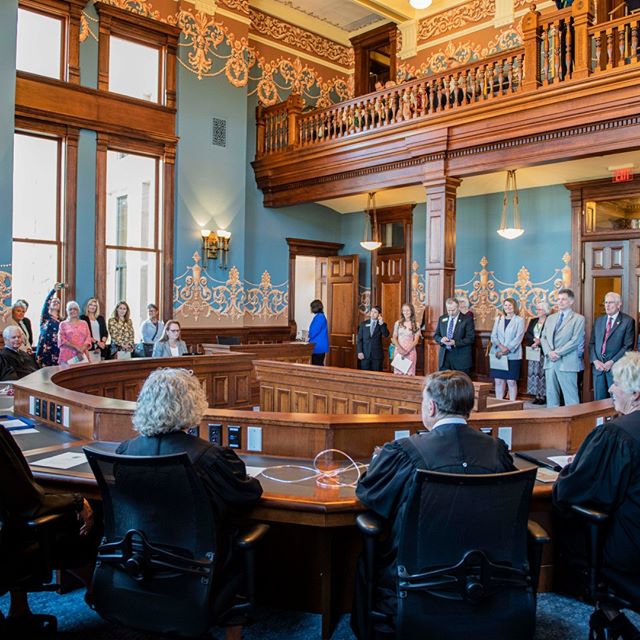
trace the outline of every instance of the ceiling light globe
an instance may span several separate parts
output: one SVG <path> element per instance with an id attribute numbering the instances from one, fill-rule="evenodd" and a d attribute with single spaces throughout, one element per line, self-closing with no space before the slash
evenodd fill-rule
<path id="1" fill-rule="evenodd" d="M 498 229 L 497 232 L 500 236 L 506 239 L 511 240 L 515 239 L 519 237 L 524 233 L 524 229 L 520 228 L 505 228 L 503 229 Z"/>
<path id="2" fill-rule="evenodd" d="M 432 0 L 409 0 L 409 4 L 414 8 L 419 10 L 426 9 L 431 6 L 432 2 Z"/>
<path id="3" fill-rule="evenodd" d="M 359 243 L 364 249 L 369 251 L 373 251 L 381 247 L 382 243 L 377 241 L 363 241 Z"/>

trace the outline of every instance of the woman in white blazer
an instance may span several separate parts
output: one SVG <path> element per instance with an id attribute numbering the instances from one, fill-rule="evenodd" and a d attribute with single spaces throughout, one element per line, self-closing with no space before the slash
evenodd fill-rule
<path id="1" fill-rule="evenodd" d="M 152 356 L 154 358 L 160 358 L 181 356 L 188 353 L 188 349 L 185 342 L 180 339 L 180 334 L 181 328 L 179 323 L 174 320 L 170 320 L 165 324 L 162 336 L 154 345 Z"/>
<path id="2" fill-rule="evenodd" d="M 515 401 L 517 397 L 517 387 L 520 374 L 522 359 L 522 343 L 525 331 L 524 320 L 518 314 L 518 304 L 514 298 L 506 298 L 503 303 L 504 315 L 496 318 L 491 335 L 491 353 L 498 359 L 507 359 L 508 369 L 489 368 L 491 376 L 495 381 L 495 392 L 496 398 L 503 399 L 505 390 L 505 380 L 508 387 L 509 400 Z"/>

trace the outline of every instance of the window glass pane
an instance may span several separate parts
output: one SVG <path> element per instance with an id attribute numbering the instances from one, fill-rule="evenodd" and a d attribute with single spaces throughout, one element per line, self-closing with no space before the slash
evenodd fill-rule
<path id="1" fill-rule="evenodd" d="M 13 237 L 56 240 L 56 222 L 58 210 L 58 147 L 61 142 L 57 140 L 18 134 L 14 135 L 13 219 Z"/>
<path id="2" fill-rule="evenodd" d="M 381 237 L 380 239 L 384 247 L 391 247 L 400 249 L 404 249 L 404 224 L 401 222 L 393 222 L 391 223 L 386 223 L 381 225 Z"/>
<path id="3" fill-rule="evenodd" d="M 62 78 L 61 68 L 62 20 L 23 9 L 19 7 L 18 14 L 17 43 L 17 53 L 16 69 L 58 79 Z"/>
<path id="4" fill-rule="evenodd" d="M 139 247 L 154 247 L 155 223 L 155 195 L 156 159 L 142 156 L 112 151 L 107 151 L 107 245 L 113 245 Z"/>
<path id="5" fill-rule="evenodd" d="M 147 304 L 151 302 L 158 303 L 156 299 L 156 254 L 152 252 L 112 249 L 107 249 L 107 306 L 105 310 L 105 316 L 111 316 L 116 305 L 121 300 L 125 300 L 131 308 L 131 315 L 137 339 L 139 339 L 139 326 L 147 316 L 146 309 Z"/>
<path id="6" fill-rule="evenodd" d="M 637 231 L 640 227 L 640 198 L 622 198 L 615 200 L 591 201 L 586 203 L 585 207 L 586 209 L 585 213 L 589 224 L 588 228 L 597 231 L 607 231 L 632 230 Z"/>
<path id="7" fill-rule="evenodd" d="M 30 304 L 27 315 L 31 321 L 34 339 L 37 343 L 41 309 L 47 294 L 53 287 L 57 279 L 57 245 L 38 244 L 23 242 L 14 242 L 12 250 L 12 289 L 13 301 L 23 298 Z"/>
<path id="8" fill-rule="evenodd" d="M 160 53 L 159 49 L 111 36 L 110 40 L 109 61 L 109 90 L 118 93 L 137 98 L 154 102 L 158 102 L 158 85 Z"/>

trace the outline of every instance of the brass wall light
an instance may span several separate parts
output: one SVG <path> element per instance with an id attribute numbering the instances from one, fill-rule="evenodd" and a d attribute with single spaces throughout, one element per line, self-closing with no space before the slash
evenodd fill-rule
<path id="1" fill-rule="evenodd" d="M 202 242 L 203 264 L 205 269 L 207 268 L 208 260 L 219 260 L 219 266 L 223 269 L 227 270 L 229 246 L 231 235 L 229 231 L 218 229 L 216 232 L 208 229 L 201 229 Z"/>

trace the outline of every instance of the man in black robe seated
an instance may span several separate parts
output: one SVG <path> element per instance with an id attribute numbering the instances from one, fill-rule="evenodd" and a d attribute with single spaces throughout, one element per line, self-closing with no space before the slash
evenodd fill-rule
<path id="1" fill-rule="evenodd" d="M 17 380 L 37 370 L 37 366 L 33 356 L 20 349 L 23 342 L 23 334 L 19 327 L 11 325 L 5 328 L 3 332 L 4 347 L 0 351 L 0 381 L 8 381 Z"/>
<path id="2" fill-rule="evenodd" d="M 367 472 L 360 480 L 356 493 L 360 501 L 389 522 L 389 535 L 380 545 L 380 552 L 377 561 L 377 592 L 375 596 L 377 610 L 394 617 L 397 611 L 396 592 L 396 562 L 401 522 L 411 486 L 411 478 L 417 468 L 449 473 L 486 474 L 513 471 L 515 466 L 504 442 L 475 430 L 468 426 L 466 421 L 474 405 L 474 388 L 470 379 L 465 373 L 457 371 L 443 371 L 430 374 L 425 381 L 422 405 L 422 419 L 425 426 L 432 428 L 429 432 L 385 444 L 378 455 L 374 456 Z M 363 565 L 359 562 L 354 607 L 351 623 L 357 636 L 362 637 L 364 626 L 365 587 Z"/>
<path id="3" fill-rule="evenodd" d="M 613 383 L 609 390 L 613 397 L 615 408 L 619 416 L 595 428 L 584 441 L 572 462 L 563 469 L 553 489 L 554 503 L 562 509 L 572 504 L 589 506 L 610 514 L 611 518 L 605 541 L 603 563 L 618 571 L 636 573 L 640 571 L 640 352 L 629 352 L 613 365 Z M 566 569 L 580 568 L 581 561 L 586 555 L 584 527 L 581 522 L 568 518 L 559 523 L 557 530 L 562 563 Z"/>

